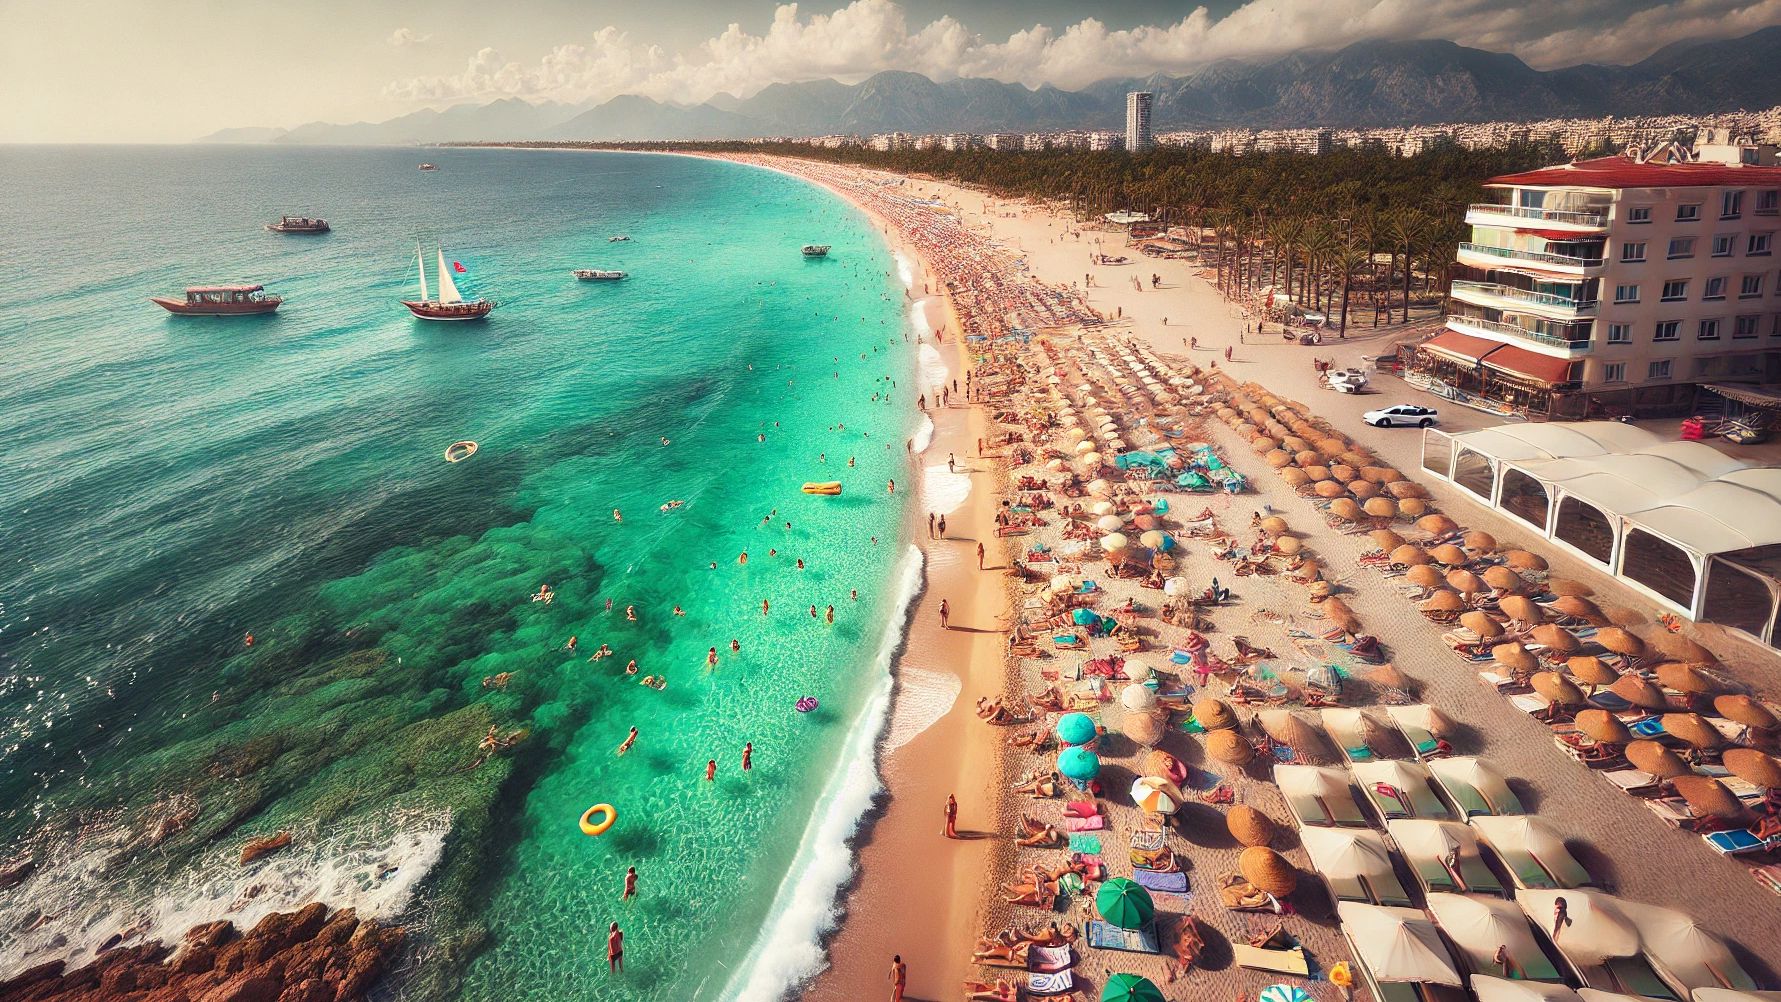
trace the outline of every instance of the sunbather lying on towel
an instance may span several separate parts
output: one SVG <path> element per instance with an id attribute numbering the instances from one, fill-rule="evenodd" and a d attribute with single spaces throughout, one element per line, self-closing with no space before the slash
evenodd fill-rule
<path id="1" fill-rule="evenodd" d="M 1055 884 L 1050 887 L 1026 888 L 1006 887 L 1010 895 L 1004 898 L 1008 903 L 1048 908 L 1055 907 L 1056 897 Z"/>
<path id="2" fill-rule="evenodd" d="M 1057 773 L 1053 772 L 1013 786 L 1010 792 L 1021 793 L 1029 793 L 1035 798 L 1048 798 L 1056 796 Z"/>
<path id="3" fill-rule="evenodd" d="M 1031 705 L 1040 711 L 1057 712 L 1061 711 L 1065 700 L 1064 694 L 1060 692 L 1056 686 L 1052 686 L 1031 699 Z"/>
<path id="4" fill-rule="evenodd" d="M 1050 747 L 1052 740 L 1052 732 L 1041 730 L 1017 732 L 1008 738 L 1008 745 L 1015 747 L 1024 747 L 1042 751 Z"/>
<path id="5" fill-rule="evenodd" d="M 1272 901 L 1269 895 L 1257 888 L 1239 874 L 1231 874 L 1221 878 L 1218 884 L 1221 903 L 1227 908 L 1240 910 L 1263 909 L 1271 909 Z"/>
<path id="6" fill-rule="evenodd" d="M 1190 915 L 1184 918 L 1177 930 L 1174 952 L 1175 963 L 1169 965 L 1168 980 L 1171 982 L 1188 973 L 1196 962 L 1205 944 L 1196 919 Z"/>
<path id="7" fill-rule="evenodd" d="M 974 962 L 1000 965 L 1026 967 L 1029 943 L 1021 942 L 1013 944 L 992 944 L 974 951 L 972 958 Z"/>
<path id="8" fill-rule="evenodd" d="M 1054 919 L 1044 929 L 1035 931 L 1030 929 L 1021 933 L 1027 942 L 1044 946 L 1066 946 L 1075 942 L 1079 932 L 1073 924 L 1067 924 L 1060 926 Z"/>
<path id="9" fill-rule="evenodd" d="M 1058 846 L 1064 840 L 1062 835 L 1055 827 L 1045 826 L 1040 830 L 1016 839 L 1016 845 L 1023 847 L 1031 847 L 1050 848 Z"/>
<path id="10" fill-rule="evenodd" d="M 1015 1002 L 1017 995 L 1016 987 L 1003 980 L 998 979 L 993 985 L 976 981 L 964 981 L 964 988 L 968 994 L 967 998 L 972 1002 Z"/>

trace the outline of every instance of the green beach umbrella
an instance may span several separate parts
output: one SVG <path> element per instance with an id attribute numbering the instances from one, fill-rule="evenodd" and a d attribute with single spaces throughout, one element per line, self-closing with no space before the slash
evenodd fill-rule
<path id="1" fill-rule="evenodd" d="M 1055 733 L 1060 742 L 1070 745 L 1085 745 L 1097 736 L 1097 729 L 1093 719 L 1086 714 L 1078 712 L 1074 712 L 1065 715 L 1058 720 Z"/>
<path id="2" fill-rule="evenodd" d="M 1096 909 L 1105 920 L 1120 928 L 1127 929 L 1137 929 L 1151 921 L 1155 915 L 1154 903 L 1147 890 L 1129 878 L 1119 877 L 1106 881 L 1097 892 L 1095 899 Z"/>
<path id="3" fill-rule="evenodd" d="M 1099 773 L 1100 763 L 1097 755 L 1085 748 L 1074 746 L 1062 750 L 1058 758 L 1058 770 L 1073 780 L 1081 782 L 1094 779 Z"/>
<path id="4" fill-rule="evenodd" d="M 1101 1002 L 1164 1002 L 1164 997 L 1159 988 L 1146 978 L 1128 973 L 1117 973 L 1110 977 L 1101 994 Z"/>

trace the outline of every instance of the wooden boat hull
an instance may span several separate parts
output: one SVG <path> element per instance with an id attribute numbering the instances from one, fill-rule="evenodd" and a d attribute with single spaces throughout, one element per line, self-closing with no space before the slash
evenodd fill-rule
<path id="1" fill-rule="evenodd" d="M 487 300 L 453 304 L 441 304 L 433 302 L 401 301 L 416 319 L 441 322 L 483 320 L 492 311 L 496 304 Z"/>
<path id="2" fill-rule="evenodd" d="M 192 304 L 183 299 L 176 299 L 165 297 L 148 297 L 155 303 L 175 315 L 188 316 L 236 316 L 269 314 L 275 312 L 283 302 L 280 298 L 274 297 L 249 302 Z"/>
<path id="3" fill-rule="evenodd" d="M 266 229 L 272 232 L 284 234 L 309 235 L 316 235 L 328 233 L 332 230 L 326 225 L 315 227 L 288 227 L 277 224 L 267 224 Z"/>

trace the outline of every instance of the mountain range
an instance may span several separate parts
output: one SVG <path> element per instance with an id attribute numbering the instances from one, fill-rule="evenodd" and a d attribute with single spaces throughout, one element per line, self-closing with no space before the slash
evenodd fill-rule
<path id="1" fill-rule="evenodd" d="M 1261 127 L 1268 128 L 1392 126 L 1494 120 L 1708 113 L 1765 108 L 1781 102 L 1781 25 L 1735 39 L 1675 43 L 1629 66 L 1580 65 L 1541 72 L 1512 55 L 1469 48 L 1447 41 L 1361 42 L 1333 52 L 1303 52 L 1261 62 L 1220 61 L 1183 76 L 1106 79 L 1076 92 L 968 77 L 939 83 L 915 73 L 886 70 L 853 85 L 831 80 L 773 84 L 745 99 L 723 93 L 694 106 L 626 94 L 598 104 L 534 103 L 515 98 L 420 111 L 378 123 L 310 123 L 287 131 L 254 127 L 225 129 L 197 141 L 364 145 L 517 140 L 647 141 L 731 139 L 852 133 L 1017 132 L 1123 128 L 1125 95 L 1130 90 L 1154 91 L 1153 128 Z"/>

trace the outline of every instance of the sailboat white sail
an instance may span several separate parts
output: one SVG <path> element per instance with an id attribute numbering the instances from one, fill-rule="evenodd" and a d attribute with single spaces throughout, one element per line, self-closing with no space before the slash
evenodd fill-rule
<path id="1" fill-rule="evenodd" d="M 429 292 L 424 263 L 424 255 L 417 243 L 417 267 L 419 276 L 420 294 L 420 302 L 426 302 L 429 298 Z"/>
<path id="2" fill-rule="evenodd" d="M 444 304 L 455 304 L 464 301 L 451 276 L 450 271 L 443 256 L 442 247 L 437 252 L 437 259 L 439 294 L 439 303 Z"/>

